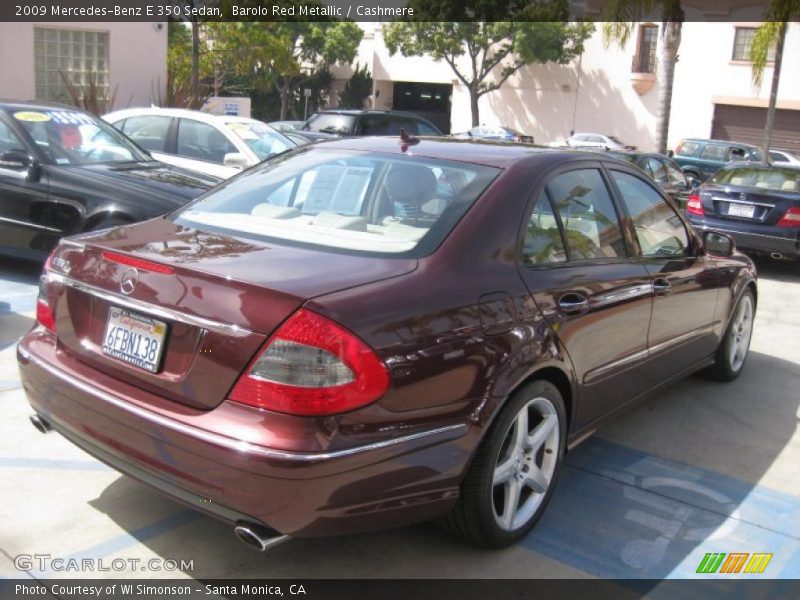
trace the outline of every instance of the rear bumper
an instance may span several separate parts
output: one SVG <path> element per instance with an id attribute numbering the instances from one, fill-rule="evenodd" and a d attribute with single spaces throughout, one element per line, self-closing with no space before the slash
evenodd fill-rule
<path id="1" fill-rule="evenodd" d="M 225 401 L 212 411 L 201 411 L 173 403 L 173 415 L 157 407 L 150 409 L 126 394 L 133 392 L 99 372 L 87 373 L 85 366 L 56 348 L 54 337 L 38 328 L 22 339 L 17 351 L 23 388 L 33 409 L 48 419 L 56 431 L 95 457 L 175 499 L 228 522 L 247 520 L 260 523 L 281 533 L 297 536 L 331 535 L 387 528 L 427 520 L 447 511 L 457 499 L 459 481 L 471 454 L 470 429 L 465 422 L 428 424 L 422 429 L 388 432 L 383 440 L 345 444 L 321 451 L 292 451 L 251 443 L 247 439 L 262 439 L 271 426 L 269 413 Z M 226 424 L 222 431 L 206 428 L 209 423 Z M 288 430 L 272 432 L 277 436 L 292 435 Z M 231 438 L 231 430 L 241 433 Z"/>
<path id="2" fill-rule="evenodd" d="M 796 228 L 788 228 L 764 225 L 756 225 L 711 218 L 699 218 L 688 214 L 691 223 L 698 231 L 709 230 L 719 231 L 731 235 L 739 249 L 768 254 L 779 253 L 788 258 L 800 259 L 800 231 Z"/>

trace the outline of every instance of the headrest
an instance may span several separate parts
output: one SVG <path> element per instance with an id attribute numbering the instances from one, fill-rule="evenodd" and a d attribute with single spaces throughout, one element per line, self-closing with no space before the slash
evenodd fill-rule
<path id="1" fill-rule="evenodd" d="M 420 165 L 402 164 L 394 164 L 387 175 L 385 186 L 387 194 L 392 202 L 403 204 L 414 204 L 419 205 L 423 204 L 432 198 L 436 191 L 437 185 L 437 180 L 431 169 Z"/>

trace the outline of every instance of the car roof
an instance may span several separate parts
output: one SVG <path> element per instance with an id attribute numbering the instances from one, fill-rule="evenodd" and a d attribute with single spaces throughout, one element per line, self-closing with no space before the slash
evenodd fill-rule
<path id="1" fill-rule="evenodd" d="M 405 150 L 399 136 L 375 136 L 373 137 L 354 137 L 340 138 L 317 147 L 333 150 L 337 149 L 396 154 L 479 164 L 501 168 L 507 168 L 517 162 L 534 157 L 559 157 L 566 161 L 579 159 L 600 160 L 604 155 L 577 150 L 471 138 L 418 137 L 418 143 L 407 146 Z M 611 160 L 620 161 L 609 156 Z"/>
<path id="2" fill-rule="evenodd" d="M 315 114 L 331 114 L 354 115 L 376 114 L 381 115 L 394 115 L 417 118 L 421 120 L 425 120 L 425 118 L 412 112 L 405 111 L 370 109 L 326 109 L 317 111 Z"/>
<path id="3" fill-rule="evenodd" d="M 759 147 L 755 145 L 747 143 L 733 141 L 727 140 L 711 139 L 703 138 L 686 138 L 682 141 L 685 142 L 714 143 L 716 144 L 739 146 L 749 148 L 754 148 L 758 149 Z"/>
<path id="4" fill-rule="evenodd" d="M 67 110 L 86 113 L 84 109 L 71 105 L 53 102 L 30 101 L 10 100 L 0 99 L 0 109 L 11 110 L 28 110 L 32 109 L 37 110 Z"/>
<path id="5" fill-rule="evenodd" d="M 234 116 L 220 115 L 194 110 L 175 108 L 147 107 L 134 108 L 124 109 L 106 114 L 103 118 L 128 118 L 132 116 L 149 115 L 161 115 L 165 116 L 190 118 L 204 122 L 210 123 L 217 123 L 221 121 L 230 122 L 248 122 L 256 120 L 250 118 Z"/>

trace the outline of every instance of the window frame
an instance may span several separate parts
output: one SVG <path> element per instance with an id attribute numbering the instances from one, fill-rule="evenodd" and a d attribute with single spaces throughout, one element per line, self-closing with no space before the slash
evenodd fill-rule
<path id="1" fill-rule="evenodd" d="M 586 159 L 573 161 L 549 170 L 539 181 L 530 192 L 518 226 L 516 249 L 516 261 L 518 268 L 528 270 L 557 269 L 595 265 L 624 264 L 641 260 L 641 250 L 635 237 L 631 238 L 632 228 L 628 226 L 630 219 L 622 210 L 619 200 L 620 196 L 603 162 Z M 618 221 L 626 254 L 625 256 L 573 260 L 571 254 L 560 213 L 555 207 L 552 197 L 547 187 L 552 180 L 561 175 L 576 170 L 597 170 L 605 185 Z M 566 261 L 538 264 L 529 264 L 524 261 L 523 252 L 527 224 L 543 191 L 547 198 L 555 215 L 567 257 Z"/>
<path id="2" fill-rule="evenodd" d="M 758 27 L 740 25 L 734 26 L 733 42 L 731 52 L 731 61 L 737 63 L 747 63 L 752 64 L 752 60 L 748 51 L 744 56 L 737 56 L 737 48 L 741 48 L 744 50 L 752 49 L 752 42 Z M 775 58 L 776 49 L 773 44 L 769 49 L 767 55 L 767 65 L 773 65 Z M 750 38 L 747 44 L 738 44 L 739 35 L 745 31 L 750 32 Z"/>
<path id="3" fill-rule="evenodd" d="M 643 73 L 654 74 L 656 70 L 656 66 L 658 53 L 658 34 L 659 26 L 653 23 L 644 23 L 639 26 L 636 47 L 636 51 L 633 62 L 632 72 L 637 73 Z M 655 39 L 651 42 L 652 52 L 652 56 L 648 56 L 648 63 L 645 69 L 642 67 L 644 58 L 643 47 L 645 40 L 645 31 L 655 31 Z"/>

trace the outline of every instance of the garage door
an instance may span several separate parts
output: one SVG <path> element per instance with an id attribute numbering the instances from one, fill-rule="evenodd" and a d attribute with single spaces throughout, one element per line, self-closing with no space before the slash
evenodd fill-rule
<path id="1" fill-rule="evenodd" d="M 763 145 L 767 108 L 762 108 L 717 104 L 715 108 L 711 138 Z M 800 155 L 800 110 L 776 109 L 772 143 L 772 148 L 788 150 L 796 155 Z"/>

